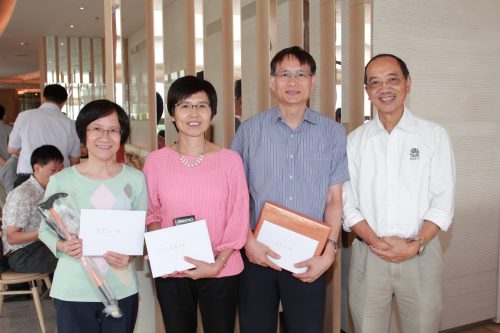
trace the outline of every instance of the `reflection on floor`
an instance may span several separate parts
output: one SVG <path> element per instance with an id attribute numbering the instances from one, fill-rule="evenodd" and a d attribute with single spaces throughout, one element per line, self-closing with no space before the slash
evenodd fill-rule
<path id="1" fill-rule="evenodd" d="M 2 314 L 0 317 L 0 332 L 11 333 L 15 333 L 40 332 L 40 328 L 35 309 L 32 299 L 26 301 L 8 302 L 4 303 Z M 500 324 L 496 324 L 489 322 L 485 322 L 477 325 L 472 325 L 459 329 L 447 330 L 446 333 L 456 332 L 465 333 L 500 333 Z M 46 323 L 47 333 L 56 333 L 56 321 L 54 305 L 51 299 L 42 300 L 44 318 Z M 144 332 L 136 332 L 140 333 Z"/>
<path id="2" fill-rule="evenodd" d="M 22 301 L 8 302 L 4 303 L 2 313 L 0 317 L 0 332 L 11 333 L 16 333 L 39 332 L 41 331 L 33 300 Z M 42 301 L 43 313 L 46 325 L 47 333 L 52 333 L 56 332 L 56 318 L 54 305 L 52 299 L 43 299 Z"/>

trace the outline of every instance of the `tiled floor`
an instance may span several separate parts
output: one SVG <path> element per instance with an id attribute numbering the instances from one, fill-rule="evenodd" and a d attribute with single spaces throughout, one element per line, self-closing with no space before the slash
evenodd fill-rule
<path id="1" fill-rule="evenodd" d="M 0 332 L 5 333 L 31 333 L 40 332 L 40 329 L 33 301 L 29 300 L 30 301 L 21 301 L 4 303 L 4 307 L 0 319 Z M 487 322 L 472 326 L 445 332 L 462 333 L 500 333 L 500 324 Z M 42 302 L 45 321 L 46 323 L 47 333 L 56 333 L 55 315 L 55 311 L 52 300 L 48 299 L 44 299 Z M 140 333 L 144 332 L 136 332 Z"/>
<path id="2" fill-rule="evenodd" d="M 2 313 L 0 317 L 0 332 L 5 333 L 30 333 L 41 332 L 40 327 L 33 300 L 27 301 L 20 301 L 4 303 Z M 50 298 L 42 300 L 43 313 L 46 325 L 47 333 L 56 333 L 55 312 L 53 302 Z"/>

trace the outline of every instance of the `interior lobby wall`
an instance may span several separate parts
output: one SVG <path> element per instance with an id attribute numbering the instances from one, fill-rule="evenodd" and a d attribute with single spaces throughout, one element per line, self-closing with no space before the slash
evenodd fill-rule
<path id="1" fill-rule="evenodd" d="M 500 56 L 500 40 L 497 35 L 500 30 L 500 2 L 493 0 L 449 0 L 416 2 L 411 0 L 373 0 L 373 54 L 393 53 L 401 57 L 408 65 L 412 79 L 412 90 L 407 101 L 408 106 L 414 114 L 438 123 L 445 127 L 450 134 L 454 147 L 457 170 L 455 213 L 453 225 L 447 233 L 441 233 L 441 240 L 445 254 L 444 299 L 441 329 L 445 329 L 492 318 L 496 315 L 499 267 L 500 189 L 500 93 L 500 68 L 497 63 Z"/>

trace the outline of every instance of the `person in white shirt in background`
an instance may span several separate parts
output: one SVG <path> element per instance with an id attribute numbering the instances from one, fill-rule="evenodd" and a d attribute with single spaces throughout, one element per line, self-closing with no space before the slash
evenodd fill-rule
<path id="1" fill-rule="evenodd" d="M 406 64 L 399 58 L 390 54 L 381 54 L 372 58 L 365 68 L 365 89 L 373 105 L 378 111 L 374 119 L 355 130 L 348 136 L 347 153 L 351 180 L 343 184 L 343 197 L 344 230 L 356 232 L 357 237 L 353 243 L 349 275 L 349 303 L 356 332 L 388 333 L 392 299 L 396 300 L 401 325 L 403 332 L 421 333 L 438 332 L 442 302 L 442 252 L 437 234 L 441 230 L 446 231 L 452 222 L 454 208 L 455 168 L 454 156 L 449 136 L 441 126 L 414 116 L 404 104 L 411 87 L 411 79 Z"/>
<path id="2" fill-rule="evenodd" d="M 18 177 L 14 185 L 17 186 L 29 178 L 32 173 L 30 162 L 30 157 L 34 149 L 42 145 L 54 145 L 60 150 L 64 157 L 64 167 L 76 164 L 80 162 L 80 142 L 76 133 L 75 125 L 74 121 L 68 118 L 61 110 L 67 101 L 68 95 L 66 89 L 60 85 L 56 84 L 50 84 L 45 87 L 43 91 L 42 105 L 37 109 L 24 111 L 19 114 L 14 124 L 14 127 L 9 138 L 8 152 L 11 154 L 19 155 L 19 159 L 17 167 L 17 173 Z"/>

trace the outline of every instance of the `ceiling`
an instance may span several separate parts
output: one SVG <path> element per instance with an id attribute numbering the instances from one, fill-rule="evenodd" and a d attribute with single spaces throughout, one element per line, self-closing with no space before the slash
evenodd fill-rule
<path id="1" fill-rule="evenodd" d="M 39 87 L 39 64 L 38 55 L 41 36 L 47 35 L 70 36 L 104 37 L 104 1 L 91 0 L 17 0 L 15 7 L 9 22 L 0 37 L 0 88 L 16 88 Z M 145 0 L 122 0 L 124 5 L 122 11 L 122 19 L 123 35 L 128 36 L 144 25 L 145 19 Z M 69 27 L 74 24 L 74 28 Z M 21 45 L 22 41 L 26 45 Z M 140 15 L 141 11 L 144 15 Z"/>

